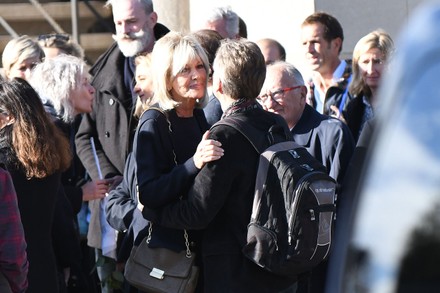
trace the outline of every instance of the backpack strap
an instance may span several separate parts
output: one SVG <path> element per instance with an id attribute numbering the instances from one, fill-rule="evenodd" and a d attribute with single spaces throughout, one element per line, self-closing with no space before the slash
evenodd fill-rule
<path id="1" fill-rule="evenodd" d="M 212 126 L 213 127 L 220 125 L 226 125 L 233 128 L 242 134 L 251 144 L 259 154 L 263 153 L 265 149 L 274 144 L 278 142 L 287 141 L 292 141 L 290 134 L 286 134 L 282 125 L 276 121 L 263 136 L 261 131 L 249 124 L 244 116 L 234 116 L 232 117 L 227 117 L 219 121 Z M 284 119 L 281 116 L 280 119 Z"/>

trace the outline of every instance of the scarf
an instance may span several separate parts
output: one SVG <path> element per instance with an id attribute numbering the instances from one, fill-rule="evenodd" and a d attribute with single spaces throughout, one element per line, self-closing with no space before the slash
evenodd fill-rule
<path id="1" fill-rule="evenodd" d="M 241 113 L 246 112 L 252 109 L 262 108 L 261 107 L 258 103 L 257 103 L 255 99 L 249 99 L 241 98 L 234 102 L 227 108 L 223 114 L 221 119 L 222 119 L 237 113 Z"/>

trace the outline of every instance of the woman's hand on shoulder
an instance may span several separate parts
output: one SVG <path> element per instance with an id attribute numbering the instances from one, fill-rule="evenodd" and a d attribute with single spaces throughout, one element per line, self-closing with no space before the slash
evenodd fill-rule
<path id="1" fill-rule="evenodd" d="M 206 163 L 220 159 L 224 155 L 224 151 L 221 147 L 222 144 L 218 141 L 210 139 L 208 139 L 209 135 L 209 131 L 206 131 L 203 136 L 201 141 L 199 144 L 193 157 L 195 165 L 200 170 Z"/>

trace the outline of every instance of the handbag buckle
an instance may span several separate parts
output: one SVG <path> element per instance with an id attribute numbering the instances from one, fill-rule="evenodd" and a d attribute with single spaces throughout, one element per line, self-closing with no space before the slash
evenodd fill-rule
<path id="1" fill-rule="evenodd" d="M 164 271 L 157 268 L 153 268 L 151 272 L 150 271 L 150 276 L 161 280 L 162 279 L 164 278 L 164 273 L 165 273 Z"/>

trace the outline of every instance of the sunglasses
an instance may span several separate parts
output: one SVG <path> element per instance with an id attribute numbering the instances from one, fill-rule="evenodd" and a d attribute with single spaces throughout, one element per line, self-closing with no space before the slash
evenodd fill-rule
<path id="1" fill-rule="evenodd" d="M 66 43 L 70 41 L 70 35 L 66 34 L 56 33 L 52 33 L 50 34 L 45 34 L 39 35 L 37 39 L 39 43 L 40 42 L 43 42 L 47 45 L 57 42 L 61 42 Z"/>

